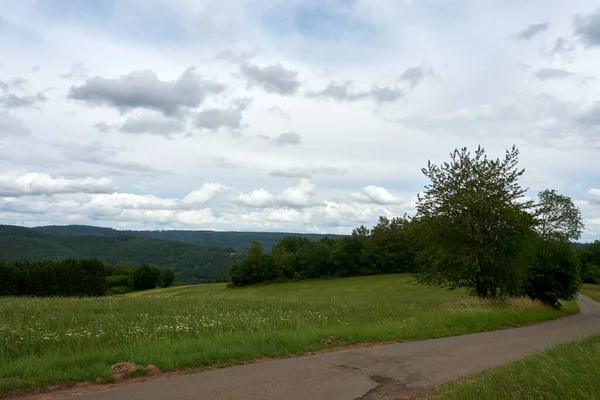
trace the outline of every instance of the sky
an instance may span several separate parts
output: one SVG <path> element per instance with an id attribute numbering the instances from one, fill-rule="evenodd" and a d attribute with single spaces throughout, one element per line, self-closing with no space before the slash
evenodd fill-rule
<path id="1" fill-rule="evenodd" d="M 0 223 L 28 226 L 82 224 L 128 229 L 177 229 L 349 233 L 355 226 L 374 226 L 379 216 L 414 215 L 416 196 L 428 182 L 421 170 L 430 161 L 437 164 L 447 161 L 454 148 L 483 146 L 491 157 L 501 157 L 514 143 L 519 149 L 523 183 L 532 199 L 545 188 L 570 196 L 581 210 L 586 227 L 582 240 L 600 239 L 600 7 L 597 1 L 571 0 L 218 0 L 0 0 L 4 6 L 0 21 Z"/>

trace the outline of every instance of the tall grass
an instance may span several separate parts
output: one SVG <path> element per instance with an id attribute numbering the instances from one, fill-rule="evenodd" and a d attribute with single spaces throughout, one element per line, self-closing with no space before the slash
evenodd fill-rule
<path id="1" fill-rule="evenodd" d="M 568 399 L 595 400 L 600 398 L 600 334 L 583 340 L 561 345 L 528 358 L 510 363 L 500 367 L 439 388 L 427 397 L 462 400 L 497 399 L 555 399 L 559 400 Z"/>
<path id="2" fill-rule="evenodd" d="M 225 365 L 253 360 L 257 358 L 294 355 L 330 346 L 324 339 L 331 336 L 339 338 L 334 344 L 422 339 L 495 329 L 554 318 L 577 311 L 573 303 L 560 311 L 551 310 L 537 303 L 521 300 L 500 304 L 485 302 L 466 296 L 463 291 L 449 291 L 412 284 L 410 275 L 389 275 L 346 279 L 308 281 L 234 289 L 228 289 L 222 284 L 174 287 L 115 297 L 99 298 L 0 298 L 0 393 L 27 388 L 93 379 L 110 380 L 109 366 L 119 362 L 131 362 L 143 365 L 152 364 L 163 370 L 212 365 Z"/>

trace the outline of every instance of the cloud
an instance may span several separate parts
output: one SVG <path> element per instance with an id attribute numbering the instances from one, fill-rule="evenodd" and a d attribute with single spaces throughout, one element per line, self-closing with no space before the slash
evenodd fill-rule
<path id="1" fill-rule="evenodd" d="M 160 114 L 157 115 L 153 114 L 143 114 L 132 118 L 129 118 L 123 123 L 119 129 L 120 132 L 136 134 L 150 134 L 162 136 L 169 136 L 173 134 L 181 133 L 185 131 L 186 127 L 183 123 L 174 119 L 164 117 Z"/>
<path id="2" fill-rule="evenodd" d="M 574 18 L 574 33 L 586 47 L 591 47 L 600 46 L 600 8 L 597 11 L 588 15 L 579 15 Z"/>
<path id="3" fill-rule="evenodd" d="M 375 102 L 379 103 L 383 103 L 394 102 L 404 96 L 404 94 L 402 90 L 396 88 L 386 87 L 381 87 L 374 86 L 371 90 L 371 95 Z"/>
<path id="4" fill-rule="evenodd" d="M 306 97 L 323 98 L 330 98 L 336 101 L 341 102 L 350 102 L 363 99 L 369 97 L 369 92 L 351 93 L 351 89 L 352 83 L 351 81 L 331 81 L 325 88 L 320 91 L 314 92 L 308 92 Z"/>
<path id="5" fill-rule="evenodd" d="M 278 206 L 301 208 L 311 207 L 318 204 L 314 198 L 315 185 L 307 179 L 301 179 L 297 185 L 286 189 L 276 196 L 272 194 L 268 191 L 262 188 L 257 189 L 245 194 L 240 194 L 237 198 L 238 203 L 249 207 L 260 208 L 266 208 Z"/>
<path id="6" fill-rule="evenodd" d="M 259 86 L 268 93 L 272 93 L 287 96 L 292 95 L 297 93 L 301 84 L 298 78 L 298 72 L 284 68 L 281 64 L 268 65 L 263 67 L 245 62 L 240 67 L 241 75 L 246 78 L 248 87 Z"/>
<path id="7" fill-rule="evenodd" d="M 271 113 L 282 117 L 288 120 L 290 119 L 290 115 L 283 111 L 280 107 L 276 106 L 272 106 L 267 110 Z"/>
<path id="8" fill-rule="evenodd" d="M 238 65 L 242 63 L 246 62 L 251 59 L 256 55 L 256 52 L 237 52 L 231 49 L 226 49 L 219 52 L 215 55 L 215 59 L 228 62 L 229 63 Z"/>
<path id="9" fill-rule="evenodd" d="M 563 69 L 549 68 L 543 68 L 536 70 L 533 74 L 534 77 L 540 80 L 562 79 L 572 77 L 574 73 Z"/>
<path id="10" fill-rule="evenodd" d="M 206 183 L 199 189 L 191 192 L 184 197 L 182 201 L 185 204 L 189 205 L 202 206 L 214 197 L 218 193 L 223 191 L 227 189 L 227 187 L 219 183 Z"/>
<path id="11" fill-rule="evenodd" d="M 0 79 L 0 90 L 7 92 L 12 89 L 23 90 L 28 81 L 25 78 L 19 77 L 15 78 L 14 78 L 7 81 L 1 81 Z"/>
<path id="12" fill-rule="evenodd" d="M 0 137 L 5 136 L 19 136 L 28 135 L 30 132 L 29 128 L 26 126 L 22 120 L 4 113 L 0 113 Z"/>
<path id="13" fill-rule="evenodd" d="M 106 133 L 113 129 L 113 126 L 108 124 L 105 122 L 99 122 L 95 124 L 94 125 L 94 126 L 99 133 Z"/>
<path id="14" fill-rule="evenodd" d="M 64 193 L 108 193 L 115 190 L 115 185 L 111 179 L 104 177 L 97 179 L 93 178 L 75 179 L 56 178 L 44 173 L 5 174 L 0 175 L 0 196 L 15 197 L 30 195 L 50 195 Z"/>
<path id="15" fill-rule="evenodd" d="M 400 89 L 388 87 L 387 86 L 381 87 L 374 85 L 369 91 L 357 92 L 352 92 L 352 81 L 332 81 L 323 89 L 319 91 L 313 91 L 307 92 L 306 96 L 312 98 L 329 98 L 339 102 L 350 102 L 357 101 L 369 98 L 373 99 L 377 103 L 382 103 L 393 102 L 404 96 L 403 95 L 403 91 Z"/>
<path id="16" fill-rule="evenodd" d="M 600 189 L 596 189 L 592 188 L 593 189 L 588 190 L 585 195 L 585 199 L 589 201 L 591 203 L 600 205 Z"/>
<path id="17" fill-rule="evenodd" d="M 416 67 L 407 68 L 398 79 L 400 81 L 404 81 L 409 83 L 412 90 L 425 79 L 429 76 L 434 76 L 433 69 L 431 68 L 428 69 L 420 66 Z"/>
<path id="18" fill-rule="evenodd" d="M 180 116 L 186 110 L 200 106 L 208 96 L 215 95 L 223 92 L 225 88 L 222 84 L 205 80 L 195 72 L 195 67 L 188 67 L 180 77 L 173 81 L 161 81 L 153 70 L 145 70 L 132 72 L 115 79 L 104 78 L 99 76 L 87 80 L 83 85 L 71 87 L 68 94 L 69 98 L 83 101 L 91 105 L 103 105 L 115 107 L 122 113 L 138 108 L 153 110 L 161 112 L 166 116 L 171 117 Z"/>
<path id="19" fill-rule="evenodd" d="M 59 74 L 58 77 L 63 79 L 76 80 L 85 80 L 89 78 L 89 69 L 83 67 L 82 63 L 77 63 L 72 66 L 69 72 L 63 74 Z"/>
<path id="20" fill-rule="evenodd" d="M 284 190 L 279 197 L 279 204 L 294 207 L 308 207 L 316 204 L 313 196 L 315 191 L 315 185 L 307 179 L 302 179 L 298 185 Z"/>
<path id="21" fill-rule="evenodd" d="M 316 167 L 312 167 L 304 168 L 296 167 L 284 169 L 280 169 L 272 171 L 269 175 L 274 177 L 297 178 L 310 178 L 314 175 L 320 174 L 329 175 L 340 175 L 348 173 L 348 170 L 335 167 L 320 166 Z"/>
<path id="22" fill-rule="evenodd" d="M 20 96 L 10 93 L 0 96 L 0 106 L 3 106 L 8 109 L 23 108 L 31 108 L 35 107 L 39 104 L 47 101 L 47 97 L 43 93 L 39 93 L 35 95 L 27 96 Z"/>
<path id="23" fill-rule="evenodd" d="M 400 201 L 397 197 L 391 194 L 388 190 L 380 186 L 370 185 L 363 188 L 360 193 L 352 193 L 351 196 L 358 201 L 363 202 L 372 203 L 381 205 L 394 204 Z"/>
<path id="24" fill-rule="evenodd" d="M 246 194 L 241 194 L 238 198 L 239 203 L 246 206 L 260 208 L 269 207 L 275 204 L 276 200 L 275 196 L 268 192 L 267 190 L 261 188 L 252 191 Z"/>
<path id="25" fill-rule="evenodd" d="M 222 127 L 224 128 L 237 129 L 241 128 L 242 113 L 242 109 L 230 107 L 225 109 L 214 108 L 202 110 L 195 115 L 193 122 L 195 127 L 211 130 L 216 130 Z"/>
<path id="26" fill-rule="evenodd" d="M 550 52 L 550 56 L 563 55 L 567 54 L 571 52 L 575 49 L 575 44 L 570 40 L 563 37 L 558 37 L 555 41 L 553 48 Z"/>
<path id="27" fill-rule="evenodd" d="M 289 132 L 287 133 L 283 133 L 272 139 L 275 144 L 279 146 L 290 145 L 300 145 L 302 141 L 301 140 L 301 136 L 297 133 L 293 132 Z"/>
<path id="28" fill-rule="evenodd" d="M 531 40 L 537 35 L 548 30 L 549 26 L 548 22 L 533 24 L 521 31 L 517 34 L 517 38 L 523 40 Z"/>

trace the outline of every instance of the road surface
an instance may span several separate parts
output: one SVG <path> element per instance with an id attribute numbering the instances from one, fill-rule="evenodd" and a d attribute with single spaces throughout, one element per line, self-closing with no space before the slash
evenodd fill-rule
<path id="1" fill-rule="evenodd" d="M 253 399 L 292 400 L 342 400 L 361 399 L 370 400 L 408 398 L 440 384 L 520 358 L 554 345 L 585 337 L 600 332 L 600 304 L 582 296 L 578 300 L 581 310 L 579 314 L 526 327 L 437 339 L 350 349 L 294 358 L 273 360 L 198 373 L 167 378 L 161 378 L 91 393 L 83 393 L 66 398 L 72 400 L 187 400 L 192 399 L 221 400 Z M 54 393 L 53 398 L 62 397 L 59 393 Z"/>

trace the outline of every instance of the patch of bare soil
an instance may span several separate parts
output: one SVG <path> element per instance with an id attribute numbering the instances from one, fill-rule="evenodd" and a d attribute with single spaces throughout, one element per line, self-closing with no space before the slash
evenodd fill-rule
<path id="1" fill-rule="evenodd" d="M 114 381 L 119 381 L 124 379 L 145 376 L 151 376 L 160 374 L 161 372 L 158 368 L 152 365 L 145 366 L 138 365 L 133 363 L 125 362 L 121 362 L 123 363 L 118 363 L 111 366 L 111 373 Z"/>

